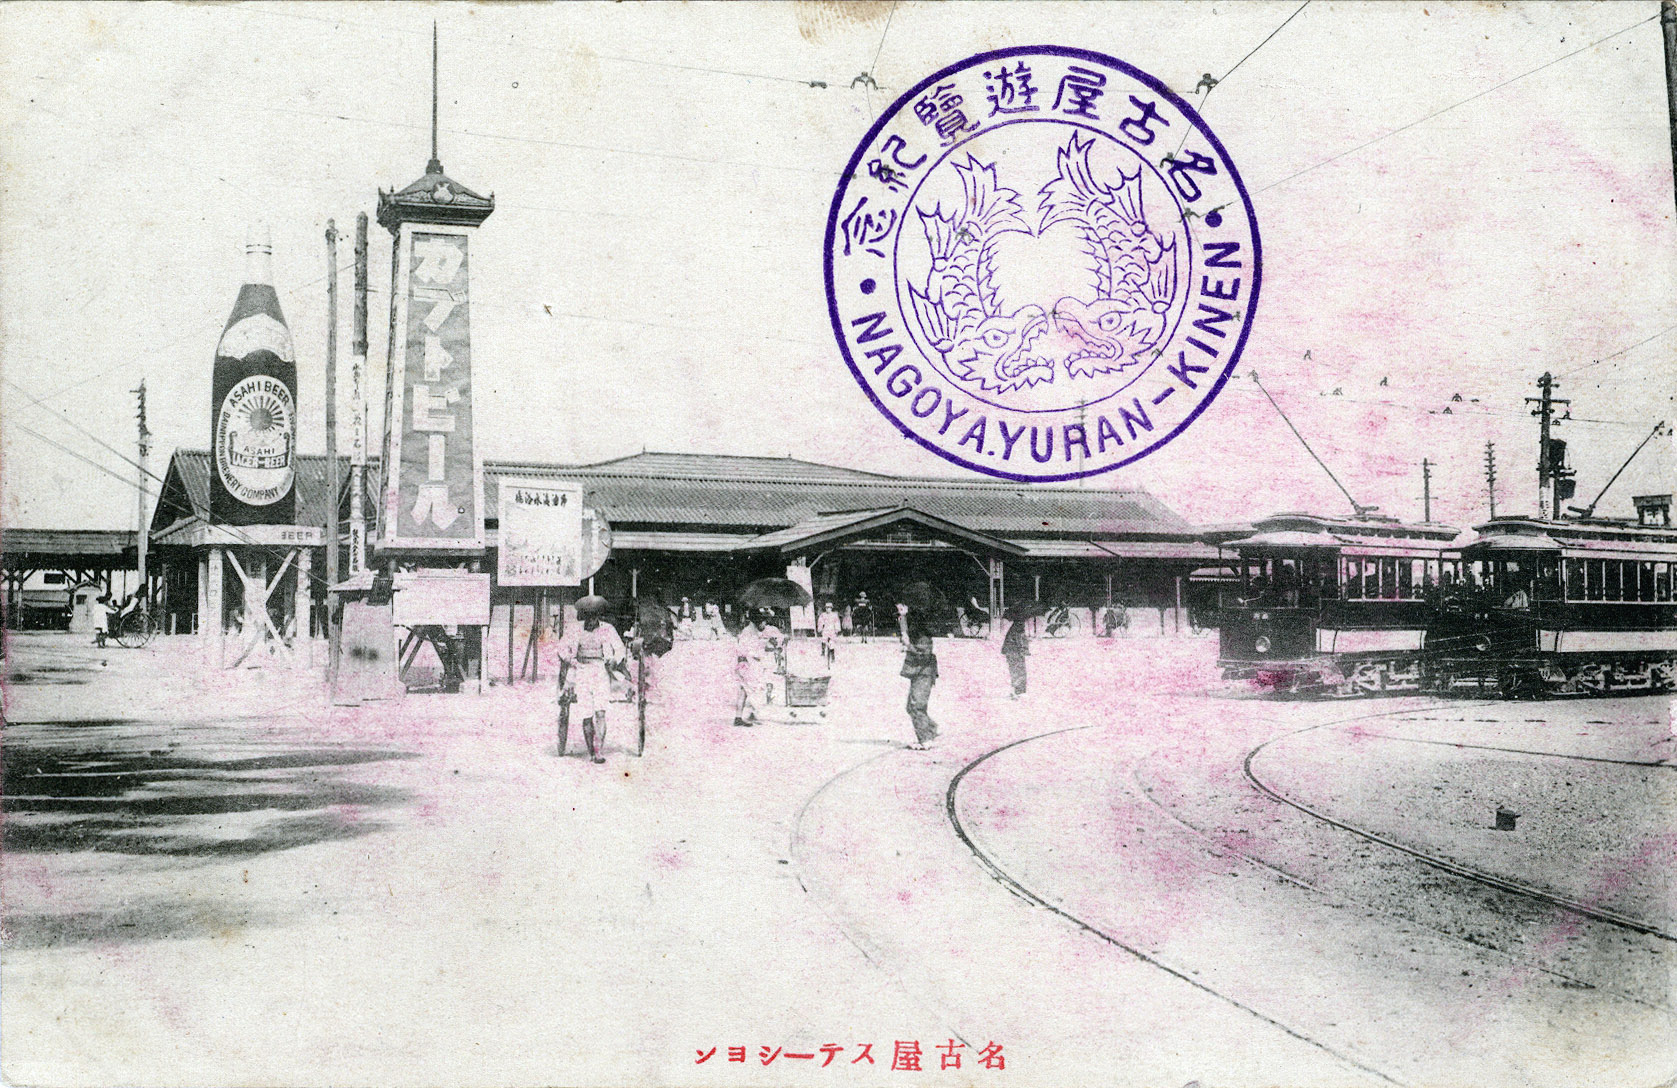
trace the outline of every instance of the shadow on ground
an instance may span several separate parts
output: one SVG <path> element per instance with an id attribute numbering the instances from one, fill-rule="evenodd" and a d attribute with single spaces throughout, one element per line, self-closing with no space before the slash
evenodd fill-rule
<path id="1" fill-rule="evenodd" d="M 246 927 L 269 924 L 273 920 L 269 915 L 251 910 L 237 910 L 218 903 L 151 900 L 127 905 L 111 912 L 33 913 L 6 914 L 4 946 L 9 951 L 79 944 L 203 938 L 230 938 Z"/>
<path id="2" fill-rule="evenodd" d="M 24 737 L 7 735 L 4 754 L 4 850 L 15 852 L 97 851 L 123 854 L 218 858 L 237 858 L 368 834 L 384 826 L 365 812 L 401 804 L 411 797 L 407 790 L 352 780 L 348 768 L 417 757 L 416 753 L 385 749 L 316 748 L 214 758 L 169 746 L 140 748 L 124 731 L 140 724 L 118 720 L 76 722 Z"/>

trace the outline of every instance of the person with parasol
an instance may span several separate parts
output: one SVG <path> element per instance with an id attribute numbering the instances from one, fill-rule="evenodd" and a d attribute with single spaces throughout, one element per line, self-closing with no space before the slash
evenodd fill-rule
<path id="1" fill-rule="evenodd" d="M 941 595 L 926 582 L 914 582 L 903 588 L 897 604 L 899 632 L 905 653 L 900 675 L 910 680 L 906 709 L 915 733 L 916 742 L 908 747 L 922 751 L 938 736 L 938 727 L 929 714 L 929 697 L 939 674 L 932 633 L 933 613 L 942 609 Z"/>
<path id="2" fill-rule="evenodd" d="M 767 692 L 784 639 L 783 633 L 772 623 L 773 609 L 807 605 L 812 596 L 800 585 L 786 578 L 762 578 L 751 583 L 741 592 L 740 601 L 747 611 L 747 620 L 738 634 L 735 676 L 740 686 L 733 725 L 747 728 L 759 722 L 759 713 L 766 701 Z"/>
<path id="3" fill-rule="evenodd" d="M 592 763 L 604 763 L 603 752 L 606 728 L 606 713 L 612 696 L 608 670 L 625 666 L 628 651 L 614 626 L 602 618 L 609 604 L 605 598 L 592 594 L 577 600 L 576 611 L 579 622 L 567 628 L 558 645 L 560 664 L 558 683 L 561 712 L 560 755 L 564 754 L 564 703 L 570 703 L 581 717 L 585 741 Z"/>

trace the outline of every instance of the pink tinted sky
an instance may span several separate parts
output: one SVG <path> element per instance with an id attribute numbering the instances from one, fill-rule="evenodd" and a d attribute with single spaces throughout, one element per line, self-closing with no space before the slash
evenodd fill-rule
<path id="1" fill-rule="evenodd" d="M 279 290 L 300 351 L 303 451 L 323 451 L 324 222 L 347 232 L 381 187 L 406 184 L 425 166 L 430 20 L 442 23 L 444 167 L 499 202 L 474 249 L 474 352 L 486 457 L 594 461 L 646 448 L 796 456 L 879 471 L 944 475 L 961 471 L 900 438 L 857 389 L 833 347 L 822 288 L 820 240 L 837 173 L 879 109 L 923 76 L 976 51 L 1016 44 L 1061 43 L 1116 54 L 1199 102 L 1251 188 L 1266 251 L 1262 300 L 1245 358 L 1361 501 L 1419 518 L 1421 457 L 1434 459 L 1434 518 L 1464 524 L 1484 515 L 1483 443 L 1498 443 L 1501 511 L 1533 507 L 1536 430 L 1521 402 L 1545 368 L 1563 376 L 1582 497 L 1590 497 L 1658 419 L 1672 419 L 1677 332 L 1677 232 L 1656 5 L 1315 4 L 1229 74 L 1297 5 L 475 6 L 6 6 L 0 72 L 0 518 L 8 525 L 91 527 L 132 523 L 132 491 L 19 427 L 31 429 L 130 479 L 135 471 L 61 418 L 132 452 L 131 387 L 147 379 L 159 474 L 172 448 L 208 445 L 210 357 L 239 280 L 247 222 L 272 222 Z M 1193 520 L 1219 523 L 1291 508 L 1343 511 L 1346 504 L 1244 378 L 1161 454 L 1082 486 L 1144 485 Z M 1602 511 L 1628 514 L 1630 494 L 1671 490 L 1675 460 L 1663 437 L 1616 484 Z M 381 403 L 389 239 L 373 226 L 373 404 Z M 1228 76 L 1209 96 L 1192 94 L 1203 73 Z"/>

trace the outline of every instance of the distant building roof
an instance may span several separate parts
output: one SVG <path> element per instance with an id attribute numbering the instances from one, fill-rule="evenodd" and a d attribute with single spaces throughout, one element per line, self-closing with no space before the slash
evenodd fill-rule
<path id="1" fill-rule="evenodd" d="M 495 521 L 500 478 L 521 476 L 573 480 L 585 487 L 590 505 L 610 520 L 615 531 L 680 529 L 698 533 L 740 532 L 753 536 L 785 529 L 821 515 L 908 507 L 975 532 L 1013 539 L 1037 536 L 1195 538 L 1196 529 L 1143 489 L 1041 487 L 996 481 L 892 476 L 789 458 L 649 452 L 585 465 L 492 461 L 485 464 L 485 509 L 489 521 Z M 152 522 L 156 534 L 189 516 L 208 521 L 210 457 L 206 450 L 176 450 Z M 324 525 L 328 498 L 325 456 L 302 455 L 297 461 L 298 524 Z M 348 480 L 349 459 L 340 457 L 339 494 Z"/>
<path id="2" fill-rule="evenodd" d="M 485 499 L 488 510 L 496 510 L 497 477 L 519 475 L 575 479 L 587 487 L 591 505 L 617 524 L 677 524 L 693 526 L 751 526 L 765 532 L 828 513 L 907 506 L 980 532 L 1004 536 L 1075 533 L 1085 535 L 1162 534 L 1192 536 L 1194 528 L 1142 489 L 1054 488 L 998 481 L 892 476 L 786 458 L 740 457 L 725 455 L 644 453 L 604 462 L 570 466 L 490 461 L 486 466 Z"/>
<path id="3" fill-rule="evenodd" d="M 134 567 L 137 561 L 136 535 L 135 531 L 30 529 L 7 528 L 0 532 L 0 555 L 8 569 L 49 566 L 88 567 L 127 569 Z"/>

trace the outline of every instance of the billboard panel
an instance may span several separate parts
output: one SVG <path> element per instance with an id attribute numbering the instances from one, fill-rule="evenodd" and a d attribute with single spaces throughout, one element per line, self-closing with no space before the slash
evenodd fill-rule
<path id="1" fill-rule="evenodd" d="M 577 586 L 589 572 L 583 570 L 584 532 L 584 489 L 578 484 L 540 479 L 499 477 L 499 513 L 497 583 L 504 586 Z"/>
<path id="2" fill-rule="evenodd" d="M 469 293 L 468 236 L 465 230 L 402 224 L 396 248 L 396 284 L 387 401 L 387 440 L 384 494 L 380 510 L 378 547 L 382 550 L 482 551 L 483 545 L 482 475 L 475 444 L 469 332 Z"/>

